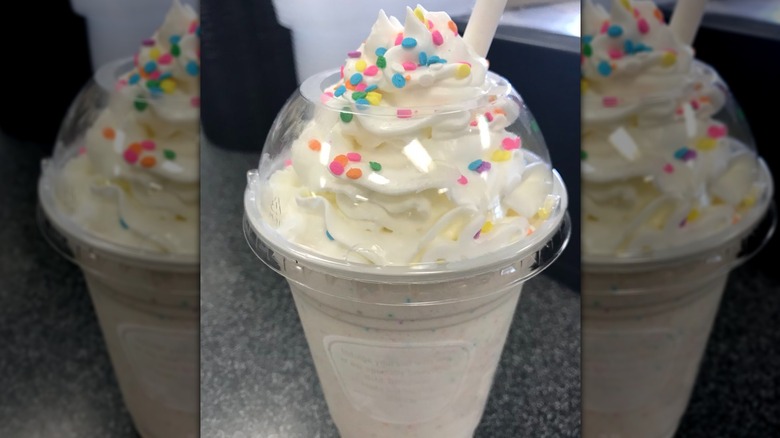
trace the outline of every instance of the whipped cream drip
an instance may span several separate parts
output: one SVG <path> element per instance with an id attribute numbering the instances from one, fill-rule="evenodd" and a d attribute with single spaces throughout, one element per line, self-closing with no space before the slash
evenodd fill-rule
<path id="1" fill-rule="evenodd" d="M 199 213 L 199 83 L 200 76 L 199 21 L 194 9 L 175 0 L 161 27 L 151 38 L 144 40 L 133 60 L 133 69 L 119 77 L 109 97 L 109 103 L 86 133 L 80 153 L 64 165 L 61 178 L 61 199 L 75 220 L 84 227 L 106 239 L 129 246 L 171 253 L 196 254 L 198 249 Z"/>
<path id="2" fill-rule="evenodd" d="M 633 255 L 679 247 L 714 235 L 741 221 L 766 188 L 766 181 L 762 182 L 755 152 L 729 133 L 727 124 L 717 119 L 730 104 L 727 89 L 715 72 L 695 61 L 692 48 L 680 43 L 667 26 L 660 11 L 652 1 L 614 0 L 609 13 L 589 0 L 584 4 L 582 50 L 582 100 L 583 116 L 582 157 L 584 248 L 586 254 L 609 255 Z"/>
<path id="3" fill-rule="evenodd" d="M 408 8 L 404 26 L 381 12 L 368 37 L 357 51 L 349 52 L 340 82 L 325 89 L 314 115 L 286 152 L 277 157 L 263 156 L 259 173 L 268 177 L 250 181 L 250 189 L 260 194 L 257 200 L 263 220 L 290 241 L 337 259 L 381 265 L 402 265 L 470 259 L 500 249 L 531 234 L 558 206 L 558 197 L 553 195 L 551 166 L 527 149 L 544 149 L 541 139 L 521 102 L 511 94 L 511 87 L 487 75 L 487 62 L 465 45 L 446 12 L 429 12 L 419 6 L 414 10 Z"/>

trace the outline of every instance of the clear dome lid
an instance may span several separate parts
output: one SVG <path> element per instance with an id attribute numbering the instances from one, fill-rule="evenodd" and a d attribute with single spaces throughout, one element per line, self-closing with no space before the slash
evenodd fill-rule
<path id="1" fill-rule="evenodd" d="M 198 263 L 199 198 L 199 55 L 195 30 L 188 35 L 165 35 L 167 42 L 148 40 L 136 58 L 115 61 L 100 68 L 75 99 L 62 123 L 52 157 L 44 160 L 39 189 L 40 203 L 50 226 L 45 228 L 51 241 L 67 256 L 77 242 L 122 255 L 191 265 Z"/>
<path id="2" fill-rule="evenodd" d="M 772 198 L 773 182 L 767 166 L 759 156 L 748 124 L 737 102 L 725 83 L 713 68 L 693 59 L 682 80 L 680 76 L 642 78 L 619 85 L 600 86 L 597 81 L 586 80 L 583 96 L 582 171 L 583 261 L 587 264 L 631 263 L 684 256 L 702 252 L 734 238 L 744 237 L 766 213 Z"/>
<path id="3" fill-rule="evenodd" d="M 536 261 L 542 267 L 554 260 L 566 244 L 569 228 L 565 220 L 567 201 L 565 187 L 550 163 L 548 151 L 537 123 L 517 92 L 504 78 L 488 71 L 484 86 L 466 98 L 454 101 L 449 96 L 428 95 L 425 100 L 430 104 L 398 107 L 391 92 L 371 95 L 376 87 L 355 84 L 347 91 L 339 71 L 319 73 L 305 81 L 280 112 L 266 140 L 259 168 L 249 172 L 245 203 L 249 231 L 261 239 L 256 243 L 295 259 L 336 268 L 373 272 L 382 267 L 384 273 L 461 271 L 471 266 L 514 259 L 550 243 L 553 248 Z M 273 257 L 261 248 L 254 248 L 262 259 Z"/>

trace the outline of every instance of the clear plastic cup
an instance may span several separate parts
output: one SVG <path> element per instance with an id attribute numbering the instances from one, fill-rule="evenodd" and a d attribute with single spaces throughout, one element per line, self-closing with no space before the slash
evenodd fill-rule
<path id="1" fill-rule="evenodd" d="M 491 92 L 498 103 L 508 98 L 519 110 L 518 120 L 506 129 L 521 136 L 528 164 L 536 163 L 542 179 L 549 178 L 550 195 L 557 200 L 547 219 L 530 235 L 475 258 L 444 263 L 426 263 L 384 266 L 353 260 L 348 253 L 344 258 L 330 256 L 288 240 L 278 230 L 289 206 L 269 188 L 269 177 L 297 156 L 289 149 L 312 119 L 324 124 L 347 113 L 374 127 L 397 123 L 395 108 L 334 109 L 319 101 L 321 93 L 338 79 L 338 73 L 324 73 L 308 79 L 280 113 L 268 138 L 259 169 L 249 173 L 246 193 L 244 231 L 250 246 L 259 259 L 288 280 L 331 415 L 342 437 L 470 437 L 480 421 L 523 284 L 554 261 L 565 247 L 570 234 L 566 190 L 560 177 L 549 164 L 543 140 L 519 96 L 504 79 L 492 74 L 488 75 L 497 85 Z M 443 108 L 412 108 L 411 124 L 434 113 L 469 124 L 461 115 L 484 114 L 492 101 L 486 93 L 484 101 L 468 102 L 450 112 Z"/>
<path id="2" fill-rule="evenodd" d="M 64 170 L 72 160 L 83 159 L 88 134 L 106 112 L 111 112 L 119 124 L 112 133 L 114 147 L 134 140 L 130 125 L 156 126 L 158 131 L 176 136 L 180 129 L 188 129 L 198 120 L 186 117 L 164 122 L 165 114 L 188 115 L 192 110 L 172 111 L 180 102 L 164 104 L 160 101 L 139 96 L 128 100 L 114 90 L 115 81 L 132 67 L 132 60 L 120 60 L 102 67 L 76 98 L 63 122 L 53 156 L 44 160 L 38 188 L 39 203 L 38 220 L 43 234 L 57 252 L 78 265 L 84 275 L 124 402 L 139 433 L 146 438 L 189 438 L 199 436 L 199 352 L 198 345 L 199 307 L 199 260 L 197 252 L 166 252 L 147 241 L 142 244 L 135 243 L 127 223 L 102 221 L 105 209 L 71 208 L 74 192 L 82 187 L 72 184 L 76 179 L 66 178 Z M 127 192 L 147 190 L 172 202 L 178 196 L 176 185 L 171 186 L 154 179 L 147 180 L 147 185 L 121 182 L 121 177 L 105 179 L 114 182 L 90 186 L 96 193 L 114 184 Z M 156 236 L 151 240 L 177 242 L 187 237 L 196 240 L 198 217 L 178 217 L 173 226 L 182 226 L 185 221 L 195 221 L 192 233 L 168 233 L 168 237 Z M 159 148 L 168 147 L 165 139 L 158 139 Z M 153 214 L 169 215 L 162 209 Z M 189 245 L 196 251 L 197 243 Z M 180 160 L 187 158 L 180 152 Z"/>
<path id="3" fill-rule="evenodd" d="M 583 161 L 584 247 L 582 262 L 582 342 L 583 436 L 590 438 L 666 438 L 674 435 L 688 404 L 702 358 L 730 272 L 759 251 L 774 232 L 776 215 L 772 200 L 774 189 L 772 176 L 765 162 L 758 156 L 747 122 L 724 82 L 710 66 L 694 60 L 689 78 L 658 93 L 615 102 L 591 114 L 583 114 L 583 127 L 590 137 L 582 140 L 586 148 L 619 126 L 636 140 L 639 161 L 626 163 L 616 151 L 597 150 Z M 645 169 L 621 180 L 617 178 L 628 166 Z M 623 204 L 614 201 L 616 192 L 625 194 Z M 623 218 L 619 226 L 613 222 L 616 215 Z"/>

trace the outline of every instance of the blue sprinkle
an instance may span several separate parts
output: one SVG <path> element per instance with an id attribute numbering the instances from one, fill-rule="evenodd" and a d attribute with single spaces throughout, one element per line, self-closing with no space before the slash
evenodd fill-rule
<path id="1" fill-rule="evenodd" d="M 128 84 L 133 85 L 137 84 L 140 80 L 140 75 L 136 74 L 132 74 L 129 78 L 128 80 Z"/>
<path id="2" fill-rule="evenodd" d="M 346 91 L 346 87 L 343 85 L 341 85 L 335 90 L 334 95 L 335 97 L 339 97 L 343 95 Z"/>
<path id="3" fill-rule="evenodd" d="M 366 87 L 367 88 L 363 91 L 367 93 L 377 89 L 379 87 L 375 84 L 373 84 Z"/>
<path id="4" fill-rule="evenodd" d="M 199 25 L 198 27 L 195 33 L 196 33 L 196 34 L 200 39 L 201 35 L 201 28 Z"/>
<path id="5" fill-rule="evenodd" d="M 598 65 L 598 71 L 601 75 L 605 76 L 609 76 L 612 72 L 612 68 L 608 61 L 601 61 Z"/>
<path id="6" fill-rule="evenodd" d="M 593 35 L 584 35 L 580 38 L 582 38 L 583 43 L 588 44 L 593 40 Z"/>
<path id="7" fill-rule="evenodd" d="M 406 84 L 406 80 L 403 75 L 399 73 L 395 73 L 392 77 L 392 81 L 393 85 L 397 88 L 403 88 Z"/>
<path id="8" fill-rule="evenodd" d="M 161 81 L 162 81 L 165 79 L 171 78 L 172 77 L 172 73 L 170 72 L 166 72 L 162 74 L 161 74 L 158 80 Z"/>
<path id="9" fill-rule="evenodd" d="M 607 29 L 607 34 L 612 37 L 618 37 L 622 35 L 623 33 L 623 28 L 618 25 L 612 25 Z"/>
<path id="10" fill-rule="evenodd" d="M 417 43 L 416 39 L 409 37 L 403 39 L 401 45 L 405 48 L 411 48 L 416 47 Z"/>
<path id="11" fill-rule="evenodd" d="M 175 45 L 179 43 L 181 39 L 181 36 L 177 35 L 171 35 L 169 39 L 169 42 L 173 45 Z"/>
<path id="12" fill-rule="evenodd" d="M 357 85 L 361 82 L 363 78 L 362 74 L 358 73 L 356 73 L 352 75 L 349 80 L 352 85 Z"/>
<path id="13" fill-rule="evenodd" d="M 418 59 L 419 57 L 419 64 L 424 66 L 427 65 L 427 55 L 425 52 L 421 51 L 419 54 Z"/>
<path id="14" fill-rule="evenodd" d="M 326 236 L 330 241 L 334 241 L 335 240 L 327 230 L 326 231 Z"/>
<path id="15" fill-rule="evenodd" d="M 635 52 L 648 51 L 648 52 L 653 50 L 652 48 L 642 43 L 637 43 L 635 47 L 634 45 L 634 50 Z"/>
<path id="16" fill-rule="evenodd" d="M 129 227 L 125 221 L 120 216 L 119 221 L 119 223 L 122 228 L 125 229 L 129 229 Z"/>
<path id="17" fill-rule="evenodd" d="M 387 51 L 387 49 L 382 47 L 380 47 L 375 50 L 375 54 L 378 56 L 384 56 Z"/>
<path id="18" fill-rule="evenodd" d="M 468 165 L 468 169 L 472 171 L 477 171 L 483 163 L 484 162 L 480 159 L 478 159 L 472 162 Z"/>
<path id="19" fill-rule="evenodd" d="M 362 99 L 357 99 L 355 102 L 358 109 L 364 109 L 370 106 L 370 102 L 366 99 L 364 98 L 360 98 Z"/>
<path id="20" fill-rule="evenodd" d="M 433 56 L 428 57 L 427 64 L 429 66 L 433 64 L 440 63 L 444 63 L 448 62 L 444 59 L 436 55 L 431 55 Z"/>
<path id="21" fill-rule="evenodd" d="M 632 41 L 627 39 L 624 43 L 624 50 L 626 54 L 633 54 L 636 50 L 634 45 Z"/>
<path id="22" fill-rule="evenodd" d="M 197 76 L 199 73 L 199 66 L 197 62 L 192 60 L 187 63 L 186 68 L 187 73 L 192 76 Z"/>
<path id="23" fill-rule="evenodd" d="M 679 149 L 674 152 L 674 157 L 679 160 L 683 160 L 688 152 L 688 149 L 685 147 Z"/>
<path id="24" fill-rule="evenodd" d="M 146 73 L 150 73 L 154 72 L 157 67 L 157 64 L 153 61 L 148 61 L 144 66 L 144 70 Z"/>

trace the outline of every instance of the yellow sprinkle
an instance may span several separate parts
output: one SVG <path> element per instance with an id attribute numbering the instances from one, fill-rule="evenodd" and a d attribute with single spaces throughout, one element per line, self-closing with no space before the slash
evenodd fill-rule
<path id="1" fill-rule="evenodd" d="M 370 91 L 372 92 L 368 92 L 365 98 L 368 100 L 371 105 L 377 105 L 381 102 L 382 98 L 382 94 L 374 91 Z"/>
<path id="2" fill-rule="evenodd" d="M 355 67 L 358 72 L 362 72 L 366 69 L 367 65 L 366 61 L 365 61 L 361 59 L 355 63 Z"/>
<path id="3" fill-rule="evenodd" d="M 752 195 L 748 195 L 748 196 L 744 198 L 741 202 L 741 206 L 745 208 L 749 208 L 753 206 L 756 202 L 756 198 Z"/>
<path id="4" fill-rule="evenodd" d="M 696 144 L 696 148 L 703 151 L 709 151 L 714 149 L 717 145 L 717 140 L 713 138 L 707 137 L 702 137 L 697 140 Z"/>
<path id="5" fill-rule="evenodd" d="M 492 222 L 488 221 L 486 221 L 483 225 L 481 229 L 481 233 L 486 233 L 490 232 L 493 228 L 494 226 Z"/>
<path id="6" fill-rule="evenodd" d="M 585 79 L 581 79 L 581 93 L 584 93 L 589 90 L 587 89 L 589 88 L 588 81 Z"/>
<path id="7" fill-rule="evenodd" d="M 661 65 L 665 67 L 669 67 L 675 64 L 676 63 L 676 59 L 677 57 L 675 53 L 670 51 L 669 51 L 662 53 L 661 60 Z"/>
<path id="8" fill-rule="evenodd" d="M 153 47 L 149 52 L 149 57 L 153 60 L 157 61 L 157 60 L 161 54 L 159 49 L 157 47 Z"/>
<path id="9" fill-rule="evenodd" d="M 425 23 L 425 20 L 423 12 L 420 6 L 419 5 L 415 8 L 414 12 L 415 16 L 422 22 Z"/>
<path id="10" fill-rule="evenodd" d="M 550 210 L 543 208 L 539 208 L 537 211 L 536 216 L 540 219 L 544 220 L 549 218 L 550 214 Z"/>
<path id="11" fill-rule="evenodd" d="M 686 222 L 692 222 L 696 220 L 700 215 L 698 209 L 693 208 L 689 213 L 686 218 Z"/>
<path id="12" fill-rule="evenodd" d="M 469 65 L 465 64 L 459 64 L 456 68 L 455 72 L 455 76 L 457 79 L 461 79 L 465 78 L 469 76 L 471 72 L 471 68 Z"/>
<path id="13" fill-rule="evenodd" d="M 508 150 L 499 149 L 499 150 L 494 151 L 491 156 L 491 160 L 497 162 L 501 162 L 510 160 L 512 157 L 512 151 Z"/>
<path id="14" fill-rule="evenodd" d="M 160 88 L 166 93 L 172 93 L 176 88 L 176 81 L 170 78 L 168 78 L 163 80 L 160 84 Z"/>
<path id="15" fill-rule="evenodd" d="M 621 4 L 623 5 L 626 10 L 632 11 L 632 7 L 631 6 L 629 0 L 621 0 Z"/>

